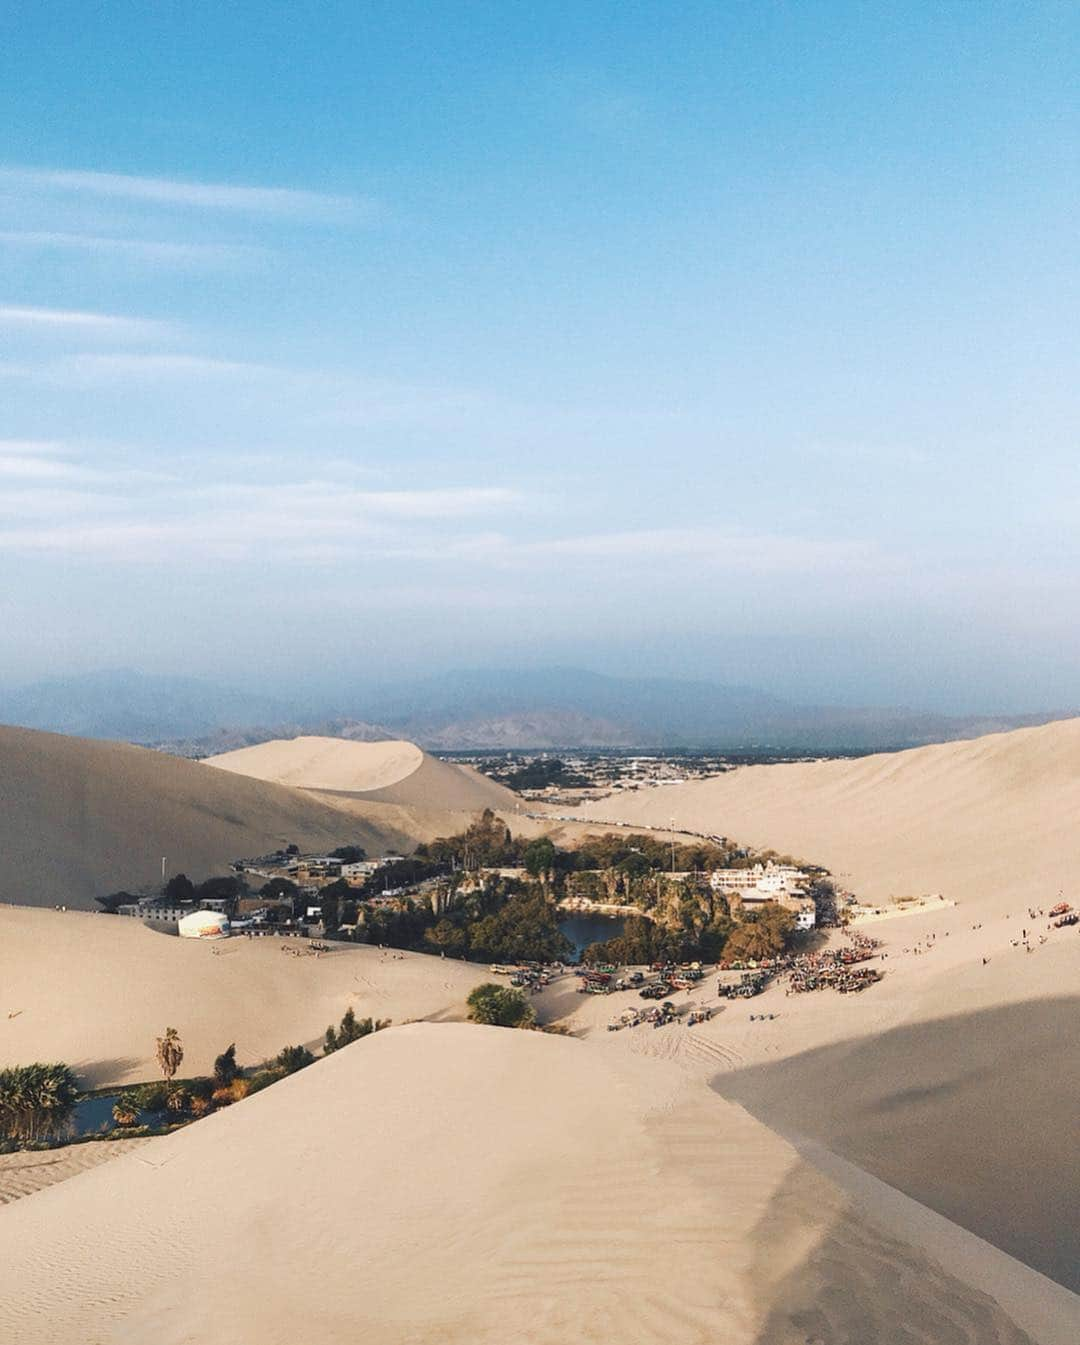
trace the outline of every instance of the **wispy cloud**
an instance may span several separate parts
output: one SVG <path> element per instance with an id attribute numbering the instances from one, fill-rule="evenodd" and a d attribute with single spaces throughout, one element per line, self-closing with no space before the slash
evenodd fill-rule
<path id="1" fill-rule="evenodd" d="M 118 560 L 147 561 L 193 557 L 244 560 L 264 555 L 313 563 L 388 554 L 406 527 L 436 553 L 463 520 L 512 513 L 521 506 L 521 495 L 507 487 L 482 485 L 424 489 L 358 490 L 348 477 L 251 483 L 223 480 L 186 484 L 180 479 L 129 465 L 99 466 L 71 456 L 63 458 L 0 442 L 0 551 L 71 556 L 81 554 Z"/>
<path id="2" fill-rule="evenodd" d="M 232 376 L 239 374 L 256 375 L 270 372 L 267 367 L 247 362 L 220 359 L 185 353 L 163 354 L 154 353 L 108 354 L 82 354 L 73 357 L 53 372 L 62 382 L 65 371 L 70 371 L 78 378 L 149 377 L 171 376 L 204 378 L 209 375 Z"/>
<path id="3" fill-rule="evenodd" d="M 836 572 L 876 557 L 875 547 L 859 539 L 823 539 L 794 535 L 759 534 L 697 527 L 684 529 L 647 529 L 522 540 L 497 531 L 455 537 L 436 552 L 415 538 L 396 545 L 393 553 L 404 559 L 457 559 L 511 569 L 534 567 L 539 560 L 558 560 L 572 567 L 574 562 L 611 571 L 615 566 L 620 576 L 651 570 L 667 561 L 692 563 L 703 568 L 741 574 L 784 574 Z"/>
<path id="4" fill-rule="evenodd" d="M 0 305 L 0 327 L 11 327 L 43 333 L 90 335 L 126 340 L 134 339 L 139 340 L 170 335 L 174 332 L 173 325 L 155 320 L 84 311 L 13 305 Z"/>
<path id="5" fill-rule="evenodd" d="M 93 484 L 101 487 L 161 483 L 175 480 L 171 474 L 139 467 L 103 467 L 72 460 L 67 446 L 33 441 L 0 441 L 0 489 L 7 482 Z M 0 496 L 0 500 L 11 498 L 10 490 L 6 496 Z"/>
<path id="6" fill-rule="evenodd" d="M 18 188 L 132 201 L 186 208 L 315 220 L 346 219 L 372 207 L 372 203 L 355 197 L 301 189 L 200 182 L 196 181 L 105 172 L 31 168 L 11 166 L 0 168 L 0 184 Z"/>
<path id="7" fill-rule="evenodd" d="M 89 233 L 42 230 L 0 230 L 0 243 L 25 249 L 73 251 L 101 256 L 112 256 L 154 264 L 177 266 L 218 267 L 261 262 L 271 255 L 271 250 L 265 247 L 245 244 L 182 242 L 156 240 L 136 237 L 128 238 Z"/>

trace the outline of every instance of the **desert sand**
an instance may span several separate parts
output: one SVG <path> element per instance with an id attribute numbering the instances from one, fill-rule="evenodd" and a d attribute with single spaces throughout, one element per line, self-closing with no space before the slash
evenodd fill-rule
<path id="1" fill-rule="evenodd" d="M 410 743 L 356 743 L 333 739 L 301 739 L 225 754 L 262 767 L 217 769 L 143 748 L 0 726 L 0 902 L 95 909 L 94 897 L 118 890 L 140 890 L 159 883 L 163 856 L 171 873 L 183 872 L 195 880 L 226 872 L 233 859 L 253 857 L 295 842 L 305 852 L 325 851 L 343 844 L 360 844 L 372 855 L 410 852 L 418 842 L 459 831 L 487 806 L 512 816 L 519 802 L 514 794 L 474 771 L 432 759 Z M 276 782 L 277 765 L 282 775 L 318 782 L 323 787 Z M 349 775 L 359 758 L 374 764 L 357 774 Z M 317 751 L 303 744 L 331 744 Z"/>
<path id="2" fill-rule="evenodd" d="M 5 1205 L 132 1152 L 152 1142 L 146 1138 L 127 1138 L 100 1142 L 74 1143 L 40 1151 L 18 1151 L 8 1154 L 0 1154 L 0 1205 Z"/>
<path id="3" fill-rule="evenodd" d="M 300 737 L 271 741 L 207 759 L 205 764 L 226 771 L 315 792 L 327 796 L 360 796 L 364 802 L 402 805 L 427 810 L 450 810 L 456 812 L 478 812 L 484 808 L 513 809 L 518 801 L 513 793 L 475 771 L 435 759 L 410 742 L 397 741 L 363 742 L 327 737 Z"/>
<path id="4" fill-rule="evenodd" d="M 363 817 L 347 815 L 305 792 L 209 769 L 198 763 L 123 744 L 88 740 L 0 726 L 0 900 L 30 904 L 93 907 L 94 896 L 160 881 L 162 856 L 168 856 L 169 873 L 184 871 L 195 880 L 226 871 L 231 859 L 256 855 L 292 842 L 311 852 L 347 843 L 359 843 L 376 855 L 409 841 L 392 828 L 386 833 Z"/>
<path id="5" fill-rule="evenodd" d="M 289 1044 L 318 1044 L 329 1022 L 337 1022 L 350 1005 L 358 1015 L 401 1021 L 428 1016 L 464 1016 L 468 991 L 485 977 L 485 967 L 411 953 L 396 953 L 362 945 L 336 944 L 327 954 L 296 956 L 282 949 L 306 947 L 306 941 L 240 937 L 212 943 L 176 938 L 123 917 L 0 906 L 0 1067 L 39 1059 L 62 1060 L 74 1067 L 86 1088 L 156 1078 L 155 1041 L 168 1025 L 177 1028 L 185 1048 L 184 1075 L 207 1074 L 219 1053 L 233 1041 L 242 1065 L 259 1063 Z"/>
<path id="6" fill-rule="evenodd" d="M 977 901 L 983 910 L 1027 904 L 1051 904 L 1060 890 L 1077 889 L 1080 872 L 1080 832 L 1073 823 L 1080 807 L 1080 718 L 1024 730 L 854 760 L 741 767 L 714 779 L 611 796 L 580 809 L 577 816 L 665 828 L 673 816 L 679 829 L 730 836 L 743 844 L 787 852 L 804 861 L 823 864 L 860 896 L 874 901 L 938 891 L 950 899 Z"/>
<path id="7" fill-rule="evenodd" d="M 1074 723 L 863 761 L 740 770 L 717 781 L 606 800 L 593 811 L 665 826 L 674 806 L 681 824 L 829 863 L 862 896 L 942 890 L 955 904 L 867 926 L 882 942 L 884 982 L 860 996 L 786 996 L 780 984 L 749 1004 L 729 1003 L 708 1024 L 607 1033 L 606 1022 L 627 1000 L 580 997 L 567 977 L 535 1000 L 543 1019 L 568 1024 L 578 1041 L 436 1021 L 388 1030 L 176 1135 L 24 1198 L 0 1211 L 0 1255 L 22 1289 L 0 1308 L 0 1335 L 28 1341 L 322 1341 L 683 1340 L 785 1345 L 897 1342 L 1074 1345 L 1080 1334 L 1075 1137 L 1080 936 L 1028 911 L 1051 903 L 1072 872 L 1069 810 L 1080 773 L 1080 728 Z M 190 946 L 109 916 L 0 910 L 1 1062 L 64 1057 L 96 1080 L 153 1077 L 153 1037 L 168 1023 L 179 1027 L 200 1070 L 232 1039 L 244 1062 L 318 1035 L 348 1004 L 376 1017 L 452 1019 L 486 968 L 349 947 L 317 960 L 284 955 L 274 940 Z M 717 1002 L 715 976 L 677 1002 Z M 192 1293 L 191 1284 L 212 1284 L 229 1267 L 227 1292 Z"/>
<path id="8" fill-rule="evenodd" d="M 389 1031 L 345 1050 L 222 1114 L 5 1208 L 0 1219 L 0 1259 L 15 1290 L 0 1304 L 0 1335 L 28 1344 L 69 1341 L 284 1345 L 295 1341 L 479 1345 L 513 1339 L 790 1345 L 811 1340 L 1018 1345 L 1035 1338 L 1005 1309 L 972 1283 L 971 1264 L 960 1279 L 912 1243 L 899 1239 L 765 1127 L 670 1066 L 624 1058 L 617 1067 L 581 1042 L 472 1026 L 422 1024 Z M 1064 1345 L 1079 1321 L 1063 1299 L 1041 1324 L 1045 1345 Z"/>
<path id="9" fill-rule="evenodd" d="M 688 1067 L 723 1070 L 716 1086 L 786 1133 L 807 1137 L 1072 1287 L 1080 1290 L 1080 1178 L 1065 1156 L 1079 1106 L 1080 1044 L 1071 1028 L 1080 1009 L 1080 940 L 1077 929 L 1052 930 L 1044 913 L 1061 895 L 1077 901 L 1080 843 L 1071 819 L 1080 795 L 1080 720 L 856 761 L 741 768 L 717 779 L 606 799 L 582 811 L 655 826 L 674 815 L 678 825 L 774 848 L 825 864 L 860 896 L 887 903 L 890 896 L 940 891 L 955 903 L 865 926 L 883 942 L 885 981 L 863 996 L 786 998 L 777 986 L 746 1009 L 727 1008 L 709 1024 L 673 1040 Z M 664 1051 L 665 1043 L 635 1037 L 634 1050 Z M 776 1022 L 750 1022 L 750 1012 L 777 1012 Z"/>

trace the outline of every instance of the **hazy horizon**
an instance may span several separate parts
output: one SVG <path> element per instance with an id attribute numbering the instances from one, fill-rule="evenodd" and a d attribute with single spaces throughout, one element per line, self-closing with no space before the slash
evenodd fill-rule
<path id="1" fill-rule="evenodd" d="M 469 667 L 582 667 L 613 675 L 683 677 L 756 687 L 796 703 L 1015 714 L 1073 706 L 1080 668 L 1075 369 L 1077 66 L 1080 12 L 1062 4 L 754 7 L 688 3 L 671 7 L 370 4 L 298 10 L 240 4 L 193 21 L 190 10 L 49 3 L 1 21 L 0 262 L 0 685 L 120 666 L 196 676 L 280 697 Z"/>

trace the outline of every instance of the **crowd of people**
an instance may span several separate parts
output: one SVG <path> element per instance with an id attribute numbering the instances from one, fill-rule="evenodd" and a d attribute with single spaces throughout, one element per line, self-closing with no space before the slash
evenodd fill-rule
<path id="1" fill-rule="evenodd" d="M 826 949 L 818 952 L 801 954 L 792 959 L 786 973 L 788 980 L 787 994 L 808 992 L 828 988 L 834 989 L 841 993 L 856 993 L 881 980 L 883 974 L 879 969 L 862 965 L 874 957 L 881 941 L 860 933 L 850 935 L 850 942 L 842 947 Z"/>

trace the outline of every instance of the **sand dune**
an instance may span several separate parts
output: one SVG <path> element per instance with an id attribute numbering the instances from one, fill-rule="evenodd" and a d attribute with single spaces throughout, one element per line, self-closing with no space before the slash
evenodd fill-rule
<path id="1" fill-rule="evenodd" d="M 1080 720 L 1039 729 L 853 762 L 743 769 L 719 780 L 604 801 L 587 811 L 665 827 L 669 819 L 826 862 L 864 896 L 940 890 L 959 904 L 873 926 L 884 942 L 886 980 L 866 995 L 786 997 L 778 985 L 749 1007 L 776 1014 L 765 1024 L 734 1003 L 703 1027 L 606 1033 L 612 1007 L 558 983 L 536 1003 L 546 1017 L 568 1013 L 583 1042 L 437 1022 L 387 1031 L 177 1135 L 13 1203 L 0 1211 L 0 1260 L 21 1289 L 0 1304 L 0 1337 L 29 1342 L 353 1342 L 607 1341 L 944 1345 L 1074 1345 L 1080 1337 L 1075 1209 L 1080 1196 L 1071 1168 L 1078 1064 L 1070 1034 L 1078 994 L 1077 929 L 1052 931 L 1026 907 L 1050 903 L 1080 858 L 1069 820 L 1080 786 Z M 198 1069 L 234 1038 L 244 1061 L 318 1034 L 348 1003 L 378 1016 L 452 1018 L 484 968 L 350 947 L 319 960 L 286 957 L 275 942 L 233 941 L 216 953 L 107 917 L 0 909 L 0 982 L 18 1015 L 0 1018 L 0 1063 L 58 1055 L 98 1079 L 149 1077 L 154 1034 L 176 1018 Z M 327 796 L 403 819 L 412 807 L 360 793 Z M 231 1270 L 225 1292 L 191 1292 L 224 1265 Z M 678 1000 L 716 996 L 711 982 Z"/>
<path id="2" fill-rule="evenodd" d="M 395 954 L 360 945 L 341 944 L 320 958 L 283 953 L 283 940 L 238 938 L 212 945 L 174 938 L 125 917 L 0 907 L 0 1067 L 42 1059 L 61 1059 L 77 1070 L 86 1086 L 152 1079 L 159 1073 L 154 1057 L 155 1039 L 168 1025 L 177 1027 L 185 1047 L 184 1073 L 209 1073 L 216 1055 L 235 1040 L 241 1064 L 259 1063 L 288 1044 L 319 1042 L 326 1027 L 352 1005 L 358 1016 L 404 1019 L 464 1014 L 464 1001 L 471 987 L 484 978 L 485 968 L 418 954 Z"/>
<path id="3" fill-rule="evenodd" d="M 1060 889 L 1075 890 L 1080 872 L 1080 832 L 1074 822 L 1080 803 L 1080 718 L 1004 734 L 847 761 L 743 767 L 715 779 L 613 796 L 582 808 L 578 815 L 662 827 L 674 816 L 678 827 L 730 836 L 758 848 L 771 847 L 826 866 L 861 895 L 876 901 L 899 895 L 941 891 L 948 897 L 993 904 L 1052 900 Z"/>
<path id="4" fill-rule="evenodd" d="M 1080 840 L 1072 821 L 1080 795 L 1080 720 L 854 761 L 743 768 L 715 780 L 612 798 L 585 810 L 642 824 L 671 818 L 692 830 L 728 835 L 825 863 L 860 895 L 884 902 L 891 896 L 939 891 L 959 904 L 872 924 L 869 931 L 884 941 L 885 982 L 853 1003 L 827 994 L 805 1004 L 774 989 L 754 1006 L 780 1015 L 776 1023 L 750 1024 L 748 1013 L 727 1012 L 695 1035 L 701 1067 L 726 1071 L 717 1086 L 787 1132 L 803 1134 L 1075 1289 L 1080 1287 L 1075 1211 L 1080 1195 L 1063 1149 L 1080 1105 L 1076 1048 L 1069 1029 L 1080 1000 L 1080 940 L 1075 929 L 1055 930 L 1030 907 L 1048 909 L 1062 891 L 1076 902 Z"/>
<path id="5" fill-rule="evenodd" d="M 367 819 L 348 815 L 301 791 L 208 769 L 198 763 L 122 744 L 80 739 L 0 726 L 0 900 L 30 904 L 93 907 L 93 896 L 160 880 L 161 858 L 167 855 L 170 872 L 186 871 L 194 879 L 225 871 L 229 861 L 294 842 L 306 850 L 319 850 L 354 841 L 377 855 L 406 841 L 395 829 L 384 831 Z"/>
<path id="6" fill-rule="evenodd" d="M 14 1290 L 0 1302 L 0 1336 L 29 1345 L 69 1341 L 284 1345 L 288 1342 L 475 1345 L 506 1340 L 777 1345 L 822 1341 L 908 1342 L 912 1345 L 1024 1345 L 1023 1291 L 1013 1295 L 1012 1313 L 873 1218 L 746 1113 L 659 1062 L 618 1062 L 565 1039 L 459 1025 L 416 1025 L 371 1038 L 192 1128 L 6 1207 L 0 1214 L 0 1258 Z M 1064 1301 L 1038 1338 L 1045 1345 L 1070 1345 L 1080 1320 Z"/>
<path id="7" fill-rule="evenodd" d="M 0 1155 L 0 1205 L 5 1205 L 120 1157 L 151 1143 L 147 1138 L 129 1138 L 99 1142 L 74 1143 L 51 1149 L 36 1151 L 19 1151 Z"/>
<path id="8" fill-rule="evenodd" d="M 511 810 L 518 800 L 511 792 L 472 770 L 435 759 L 410 742 L 362 742 L 326 737 L 300 737 L 272 741 L 207 759 L 207 765 L 226 771 L 333 796 L 360 796 L 364 801 L 417 807 L 427 810 L 479 811 L 486 807 Z"/>

